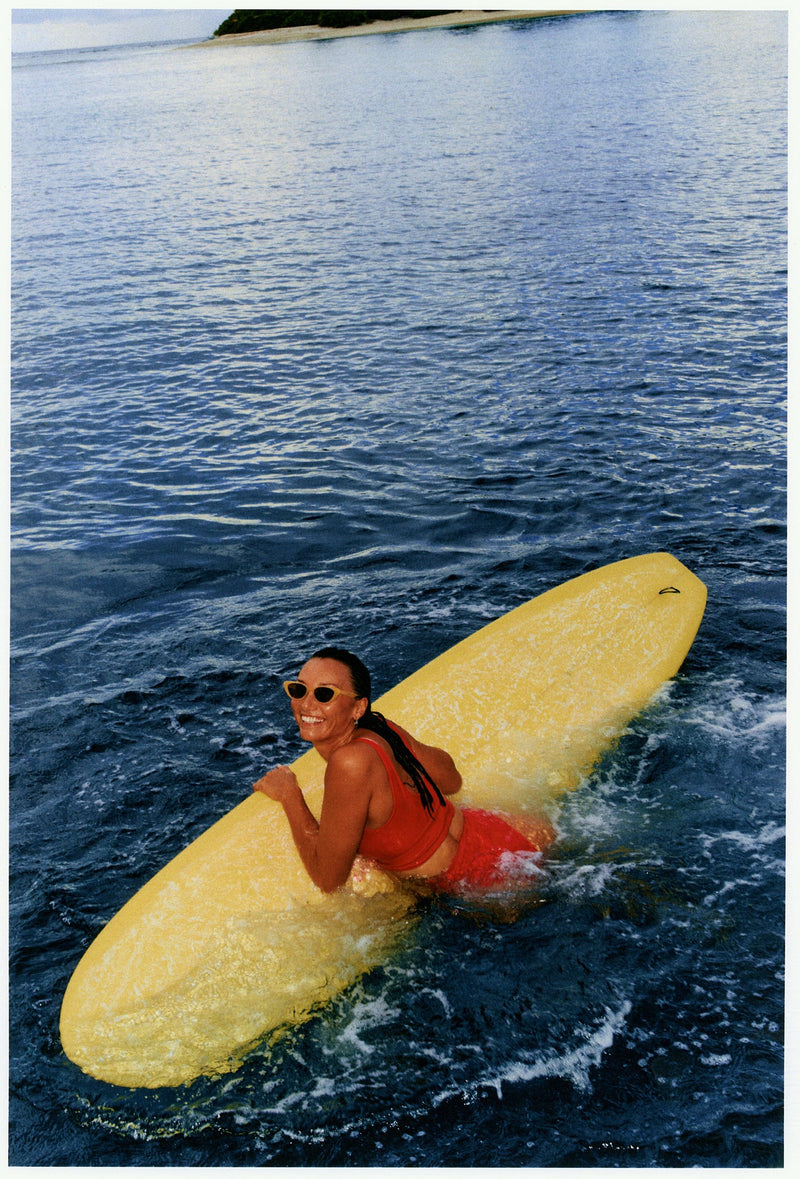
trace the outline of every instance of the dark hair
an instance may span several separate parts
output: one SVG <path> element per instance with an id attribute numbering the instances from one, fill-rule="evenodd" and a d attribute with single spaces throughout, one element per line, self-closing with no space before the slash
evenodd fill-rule
<path id="1" fill-rule="evenodd" d="M 357 723 L 358 728 L 371 731 L 382 737 L 389 745 L 396 760 L 409 776 L 413 787 L 419 795 L 424 809 L 431 815 L 434 810 L 434 794 L 442 806 L 446 805 L 441 791 L 420 762 L 382 714 L 373 710 L 371 706 L 371 676 L 366 666 L 357 656 L 345 649 L 336 647 L 327 647 L 314 653 L 312 658 L 331 659 L 341 663 L 348 669 L 354 690 L 360 698 L 367 698 L 367 710 Z"/>

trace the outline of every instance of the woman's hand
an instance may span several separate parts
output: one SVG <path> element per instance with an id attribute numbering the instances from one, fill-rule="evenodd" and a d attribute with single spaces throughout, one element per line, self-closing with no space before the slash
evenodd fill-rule
<path id="1" fill-rule="evenodd" d="M 274 768 L 253 784 L 253 789 L 280 803 L 284 803 L 294 792 L 299 790 L 299 785 L 296 776 L 290 767 L 284 765 Z"/>
<path id="2" fill-rule="evenodd" d="M 376 754 L 363 743 L 351 742 L 335 752 L 326 767 L 321 814 L 319 823 L 309 808 L 294 772 L 287 766 L 278 766 L 254 783 L 253 789 L 280 803 L 284 808 L 296 848 L 312 881 L 324 892 L 333 892 L 347 881 L 367 820 L 374 777 L 385 772 Z"/>

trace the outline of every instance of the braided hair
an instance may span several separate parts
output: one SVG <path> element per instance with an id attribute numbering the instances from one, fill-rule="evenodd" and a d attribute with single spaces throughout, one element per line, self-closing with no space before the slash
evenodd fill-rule
<path id="1" fill-rule="evenodd" d="M 443 795 L 422 764 L 411 751 L 396 731 L 381 713 L 374 711 L 371 706 L 371 677 L 368 669 L 358 657 L 345 649 L 336 647 L 327 647 L 314 653 L 313 658 L 332 659 L 346 666 L 350 674 L 354 690 L 360 698 L 367 698 L 367 710 L 356 724 L 357 728 L 376 733 L 387 742 L 397 762 L 407 774 L 427 813 L 432 815 L 434 811 L 434 796 L 442 806 L 446 805 Z"/>

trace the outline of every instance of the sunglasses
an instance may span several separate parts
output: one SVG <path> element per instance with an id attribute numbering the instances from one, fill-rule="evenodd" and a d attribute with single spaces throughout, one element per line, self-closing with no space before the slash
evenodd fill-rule
<path id="1" fill-rule="evenodd" d="M 359 699 L 358 695 L 333 686 L 322 685 L 312 689 L 314 698 L 320 703 L 328 703 L 340 695 L 348 696 L 354 699 Z M 303 700 L 311 689 L 306 684 L 298 680 L 290 680 L 283 683 L 284 689 L 289 697 L 294 700 Z"/>

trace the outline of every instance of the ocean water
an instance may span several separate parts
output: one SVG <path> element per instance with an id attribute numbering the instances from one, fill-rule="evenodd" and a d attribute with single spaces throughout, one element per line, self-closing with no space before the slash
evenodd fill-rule
<path id="1" fill-rule="evenodd" d="M 640 11 L 272 47 L 205 50 L 168 45 L 16 56 L 13 73 L 12 570 L 10 708 L 10 1162 L 29 1166 L 776 1167 L 782 1162 L 785 657 L 786 12 Z M 248 793 L 260 772 L 301 752 L 279 682 L 321 643 L 342 642 L 362 652 L 381 692 L 479 626 L 556 583 L 627 555 L 668 549 L 707 582 L 709 609 L 684 668 L 583 785 L 552 811 L 559 835 L 545 866 L 540 902 L 513 922 L 431 902 L 397 955 L 273 1047 L 259 1046 L 235 1074 L 172 1090 L 130 1091 L 89 1079 L 63 1056 L 57 1029 L 62 994 L 83 951 L 113 913 L 175 853 Z"/>

